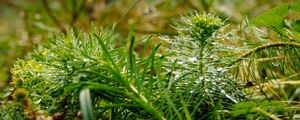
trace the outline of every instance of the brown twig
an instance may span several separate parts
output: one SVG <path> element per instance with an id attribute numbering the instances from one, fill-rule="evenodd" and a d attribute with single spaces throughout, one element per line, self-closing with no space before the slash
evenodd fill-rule
<path id="1" fill-rule="evenodd" d="M 116 24 L 118 24 L 130 11 L 131 10 L 142 0 L 135 0 L 131 5 L 126 11 L 118 20 Z"/>
<path id="2" fill-rule="evenodd" d="M 73 0 L 73 4 L 72 2 L 73 6 L 72 4 L 73 9 L 72 12 L 72 16 L 71 23 L 70 21 L 71 26 L 75 26 L 73 24 L 77 21 L 79 14 L 80 16 L 81 10 L 82 12 L 85 8 L 86 2 L 86 0 L 83 0 L 80 6 L 79 5 L 79 9 L 77 9 L 77 0 Z"/>
<path id="3" fill-rule="evenodd" d="M 187 5 L 191 7 L 191 8 L 196 10 L 199 11 L 200 11 L 198 7 L 190 0 L 186 0 Z"/>
<path id="4" fill-rule="evenodd" d="M 155 34 L 168 35 L 177 35 L 179 34 L 175 32 L 165 31 L 150 31 L 138 29 L 136 29 L 135 32 L 145 34 Z"/>
<path id="5" fill-rule="evenodd" d="M 206 0 L 200 0 L 202 6 L 205 11 L 205 12 L 209 12 L 209 5 Z"/>
<path id="6" fill-rule="evenodd" d="M 57 26 L 58 28 L 59 26 L 60 31 L 65 34 L 66 34 L 66 30 L 64 26 L 63 28 L 63 26 L 53 14 L 49 6 L 49 4 L 47 0 L 42 0 L 42 3 L 47 13 L 50 18 Z"/>

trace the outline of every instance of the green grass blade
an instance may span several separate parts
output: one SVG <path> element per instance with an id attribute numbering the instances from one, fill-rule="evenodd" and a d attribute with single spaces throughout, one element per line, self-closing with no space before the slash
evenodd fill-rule
<path id="1" fill-rule="evenodd" d="M 136 59 L 134 54 L 135 40 L 134 32 L 135 31 L 131 30 L 128 36 L 127 49 L 127 54 L 128 64 L 130 72 L 130 80 L 133 80 L 134 77 L 136 84 L 137 82 L 137 86 L 138 90 L 141 90 L 143 86 L 141 80 L 140 78 L 139 80 L 139 73 L 137 69 Z"/>
<path id="2" fill-rule="evenodd" d="M 107 48 L 102 39 L 103 38 L 101 38 L 96 34 L 94 32 L 94 35 L 97 39 L 100 44 L 103 51 L 103 53 L 105 56 L 106 57 L 107 57 L 115 69 L 116 68 L 117 68 L 116 64 L 112 58 Z"/>
<path id="3" fill-rule="evenodd" d="M 161 44 L 158 44 L 157 46 L 153 48 L 151 53 L 149 57 L 150 59 L 151 64 L 150 69 L 150 76 L 149 79 L 150 77 L 149 82 L 148 86 L 149 84 L 148 88 L 150 91 L 148 91 L 148 94 L 150 94 L 153 92 L 151 91 L 152 89 L 154 81 L 155 71 L 155 64 L 154 66 L 155 62 L 155 55 L 158 49 Z"/>
<path id="4" fill-rule="evenodd" d="M 101 38 L 96 34 L 94 32 L 94 35 L 97 39 L 100 44 L 101 47 L 104 55 L 110 62 L 112 66 L 111 68 L 110 64 L 108 67 L 112 69 L 113 75 L 114 75 L 118 78 L 119 78 L 122 84 L 128 87 L 129 85 L 129 83 L 123 79 L 123 78 L 119 70 L 118 69 L 117 65 L 116 64 L 112 58 L 109 51 L 108 50 L 102 39 L 103 38 Z"/>
<path id="5" fill-rule="evenodd" d="M 181 97 L 183 96 L 180 97 L 181 101 L 180 99 L 182 106 L 183 110 L 186 118 L 186 120 L 192 120 L 191 116 L 188 110 L 186 101 L 183 101 L 185 100 Z"/>
<path id="6" fill-rule="evenodd" d="M 83 115 L 83 120 L 93 120 L 93 114 L 92 107 L 91 103 L 92 104 L 91 100 L 90 93 L 89 89 L 83 89 L 82 91 L 81 89 L 80 96 L 80 104 Z"/>

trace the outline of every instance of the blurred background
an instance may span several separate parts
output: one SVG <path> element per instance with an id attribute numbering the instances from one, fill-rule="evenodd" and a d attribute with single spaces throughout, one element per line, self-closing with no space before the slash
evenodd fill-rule
<path id="1" fill-rule="evenodd" d="M 116 23 L 116 32 L 120 34 L 120 37 L 126 37 L 130 28 L 134 24 L 136 24 L 136 34 L 139 35 L 154 34 L 169 35 L 176 34 L 171 26 L 173 20 L 183 15 L 195 11 L 200 12 L 208 12 L 213 13 L 219 16 L 223 19 L 228 19 L 227 22 L 234 26 L 238 27 L 241 21 L 246 18 L 250 19 L 271 8 L 279 4 L 286 3 L 295 3 L 297 0 L 0 0 L 0 91 L 2 97 L 5 90 L 8 89 L 9 82 L 11 81 L 10 70 L 16 60 L 25 58 L 32 50 L 45 42 L 52 34 L 64 34 L 71 29 L 75 28 L 81 31 L 87 32 L 96 26 L 97 28 L 104 27 Z M 119 44 L 123 44 L 121 40 Z"/>

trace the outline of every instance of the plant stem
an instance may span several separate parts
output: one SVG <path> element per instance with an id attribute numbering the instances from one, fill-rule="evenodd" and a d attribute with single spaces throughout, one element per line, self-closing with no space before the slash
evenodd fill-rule
<path id="1" fill-rule="evenodd" d="M 203 54 L 203 49 L 201 48 L 199 55 L 199 59 L 200 57 L 199 62 L 199 75 L 202 76 L 203 76 L 204 72 L 204 64 L 203 59 L 204 61 Z"/>
<path id="2" fill-rule="evenodd" d="M 279 118 L 274 115 L 267 112 L 263 110 L 258 107 L 259 108 L 255 108 L 254 110 L 260 112 L 265 115 L 275 120 L 281 120 Z"/>

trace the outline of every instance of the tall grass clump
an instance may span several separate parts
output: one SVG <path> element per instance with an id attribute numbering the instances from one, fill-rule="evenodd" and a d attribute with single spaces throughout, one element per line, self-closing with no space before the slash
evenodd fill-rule
<path id="1" fill-rule="evenodd" d="M 138 40 L 134 35 L 134 29 L 129 33 L 126 46 L 117 47 L 116 43 L 119 38 L 113 31 L 113 27 L 109 27 L 88 34 L 75 31 L 66 35 L 59 35 L 52 38 L 49 42 L 33 52 L 28 60 L 19 60 L 12 69 L 13 77 L 12 85 L 16 88 L 21 88 L 27 90 L 28 94 L 28 99 L 32 107 L 32 112 L 26 114 L 30 116 L 35 117 L 37 111 L 43 110 L 45 115 L 54 115 L 60 113 L 65 118 L 73 118 L 82 113 L 84 119 L 148 119 L 152 118 L 157 119 L 222 119 L 228 117 L 228 113 L 232 105 L 240 101 L 245 100 L 244 93 L 237 82 L 224 66 L 216 52 L 221 52 L 217 50 L 218 41 L 223 39 L 223 33 L 219 32 L 225 25 L 224 21 L 211 14 L 202 14 L 194 13 L 183 17 L 173 24 L 178 31 L 178 35 L 174 36 L 165 36 L 161 38 L 169 44 L 160 44 L 153 46 L 148 55 L 141 52 L 135 51 L 136 41 L 148 43 L 152 36 L 144 37 Z M 163 49 L 159 49 L 161 45 Z"/>
<path id="2" fill-rule="evenodd" d="M 47 114 L 62 113 L 65 118 L 73 117 L 80 113 L 80 101 L 83 115 L 92 115 L 91 110 L 91 103 L 93 106 L 94 118 L 127 119 L 125 118 L 149 117 L 152 113 L 154 118 L 164 119 L 163 115 L 153 105 L 152 101 L 145 97 L 144 93 L 139 86 L 144 86 L 142 82 L 146 79 L 148 74 L 145 63 L 141 62 L 137 63 L 132 50 L 132 46 L 127 49 L 124 47 L 116 47 L 115 43 L 117 36 L 113 31 L 112 27 L 103 29 L 98 32 L 94 32 L 87 34 L 74 32 L 64 36 L 55 37 L 49 41 L 49 43 L 45 45 L 32 54 L 30 60 L 19 60 L 16 64 L 12 71 L 14 77 L 12 84 L 15 88 L 23 88 L 27 90 L 32 104 L 35 111 L 40 110 L 46 110 Z M 154 59 L 155 49 L 152 54 L 148 59 Z M 134 45 L 133 38 L 128 44 Z M 146 77 L 140 78 L 140 74 Z M 84 116 L 84 118 L 92 118 L 92 116 L 88 117 Z M 87 99 L 90 95 L 91 100 Z"/>

